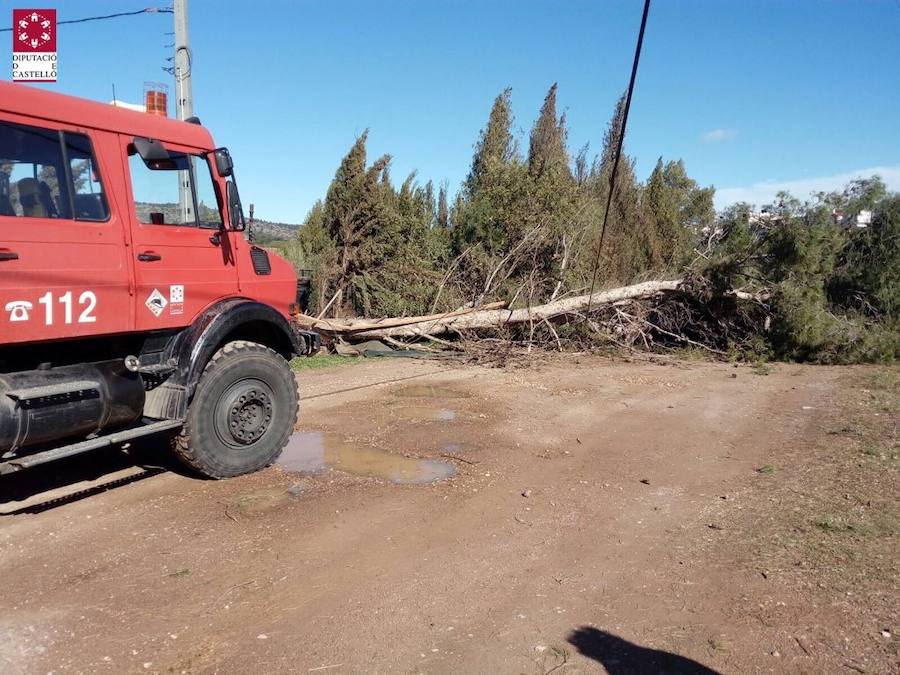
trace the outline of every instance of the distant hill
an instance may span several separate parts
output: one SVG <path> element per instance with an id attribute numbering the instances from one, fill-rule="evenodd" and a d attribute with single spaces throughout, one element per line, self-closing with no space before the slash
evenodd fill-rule
<path id="1" fill-rule="evenodd" d="M 300 225 L 298 224 L 275 222 L 255 218 L 252 226 L 255 240 L 260 241 L 290 240 L 296 237 Z"/>
<path id="2" fill-rule="evenodd" d="M 295 238 L 300 225 L 269 221 L 257 218 L 252 224 L 254 238 L 257 242 L 262 243 L 274 241 L 289 240 Z M 177 222 L 179 218 L 178 213 L 178 205 L 174 203 L 155 203 L 137 202 L 136 206 L 140 219 L 145 222 L 150 220 L 149 212 L 161 212 L 166 223 Z"/>

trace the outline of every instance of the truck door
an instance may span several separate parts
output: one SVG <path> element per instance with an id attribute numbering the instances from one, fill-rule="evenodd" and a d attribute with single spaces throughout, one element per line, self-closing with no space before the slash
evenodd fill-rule
<path id="1" fill-rule="evenodd" d="M 71 127 L 37 125 L 16 116 L 0 119 L 0 341 L 7 344 L 131 331 L 133 302 L 129 293 L 129 272 L 126 255 L 125 230 L 104 189 L 110 177 L 98 161 L 91 138 Z"/>
<path id="2" fill-rule="evenodd" d="M 222 215 L 219 196 L 214 187 L 210 165 L 204 151 L 153 141 L 159 151 L 144 158 L 136 145 L 147 139 L 122 139 L 122 143 L 130 178 L 132 233 L 136 291 L 135 326 L 139 331 L 188 325 L 199 312 L 219 299 L 236 296 L 238 289 L 238 277 L 234 254 L 227 233 L 222 231 Z"/>

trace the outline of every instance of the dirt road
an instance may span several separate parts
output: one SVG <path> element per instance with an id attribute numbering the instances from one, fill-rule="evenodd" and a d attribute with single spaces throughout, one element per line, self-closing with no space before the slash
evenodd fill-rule
<path id="1" fill-rule="evenodd" d="M 302 431 L 319 433 L 320 457 L 333 466 L 310 475 L 279 466 L 224 483 L 197 480 L 174 471 L 135 468 L 129 459 L 111 453 L 33 474 L 25 482 L 0 484 L 7 516 L 0 516 L 0 673 L 487 673 L 780 672 L 896 672 L 898 616 L 895 458 L 866 456 L 858 462 L 881 476 L 854 487 L 854 497 L 817 491 L 818 471 L 838 466 L 835 453 L 860 453 L 841 419 L 885 420 L 891 414 L 847 398 L 848 386 L 869 371 L 787 365 L 764 374 L 725 365 L 628 363 L 573 357 L 526 369 L 451 368 L 392 360 L 303 373 Z M 441 459 L 457 468 L 453 478 L 422 484 L 400 484 L 359 474 L 389 474 L 393 456 Z M 833 500 L 850 515 L 881 512 L 882 528 L 860 544 L 861 529 L 846 533 L 810 523 Z M 867 551 L 861 581 L 831 563 L 846 551 Z M 867 489 L 877 490 L 865 508 L 853 501 Z"/>

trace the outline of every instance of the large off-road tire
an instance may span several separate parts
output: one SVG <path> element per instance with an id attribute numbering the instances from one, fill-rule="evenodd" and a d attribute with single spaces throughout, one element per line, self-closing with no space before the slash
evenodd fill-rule
<path id="1" fill-rule="evenodd" d="M 256 471 L 274 462 L 282 451 L 294 429 L 299 407 L 296 381 L 289 365 L 281 355 L 260 344 L 244 341 L 234 341 L 225 345 L 210 360 L 200 378 L 181 433 L 175 438 L 174 451 L 186 465 L 207 477 L 219 479 Z"/>

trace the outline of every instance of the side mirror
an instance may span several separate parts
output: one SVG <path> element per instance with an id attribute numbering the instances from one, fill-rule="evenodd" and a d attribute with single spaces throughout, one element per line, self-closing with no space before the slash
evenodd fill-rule
<path id="1" fill-rule="evenodd" d="M 233 161 L 227 148 L 219 148 L 214 151 L 215 163 L 217 171 L 220 177 L 227 178 L 233 174 Z"/>
<path id="2" fill-rule="evenodd" d="M 243 231 L 247 228 L 243 217 L 242 208 L 237 188 L 235 182 L 230 180 L 226 184 L 226 190 L 227 204 L 229 213 L 231 228 L 236 231 Z"/>

